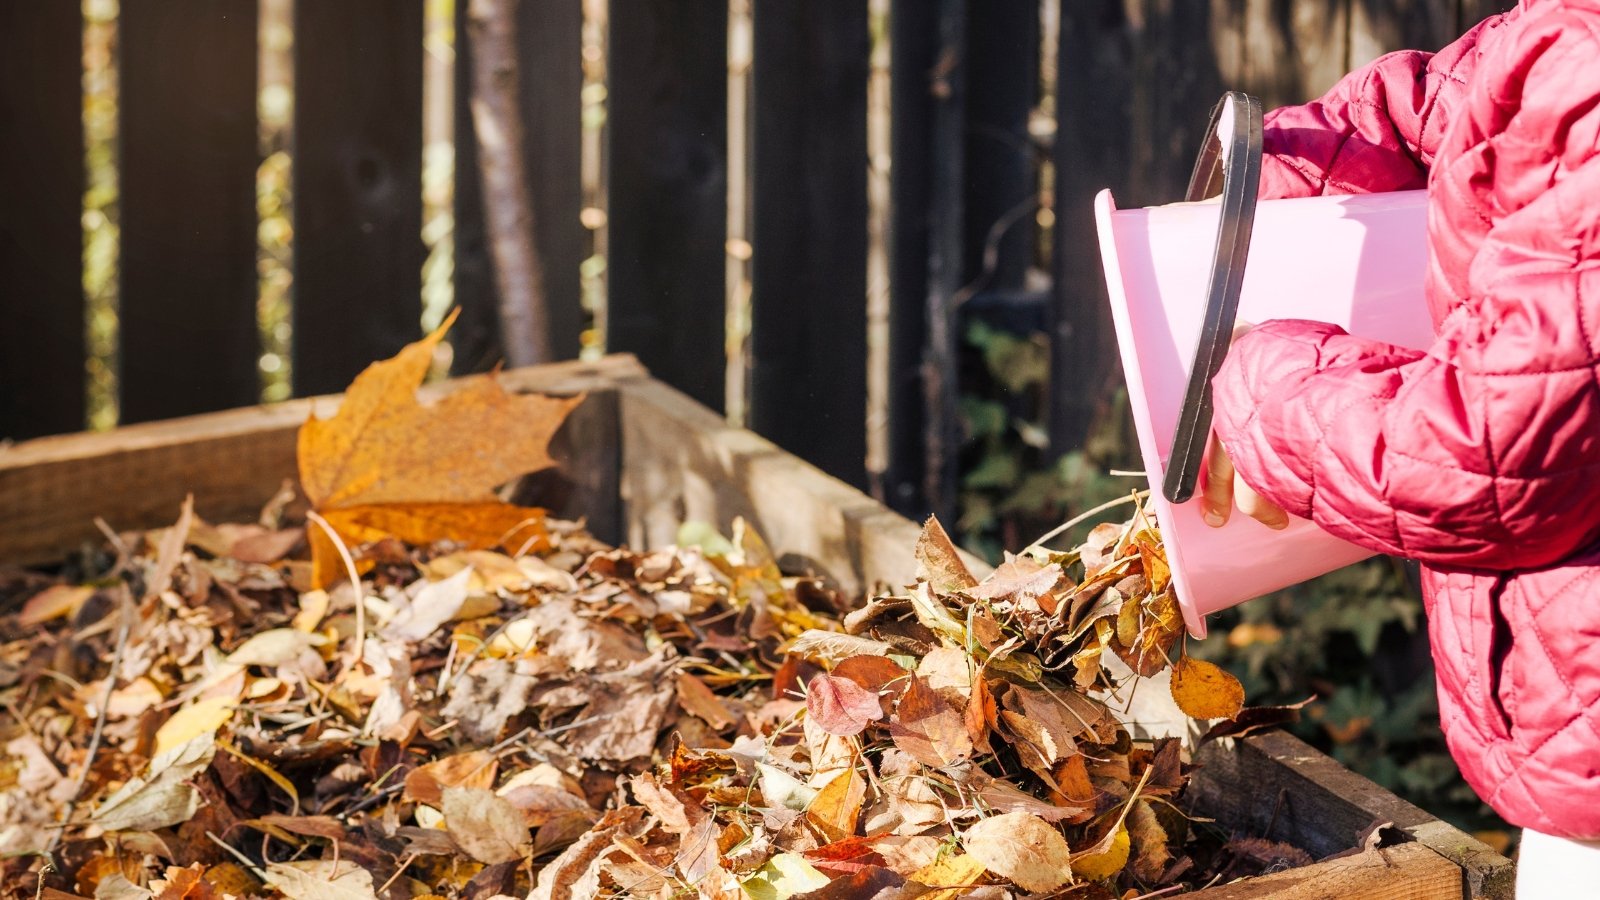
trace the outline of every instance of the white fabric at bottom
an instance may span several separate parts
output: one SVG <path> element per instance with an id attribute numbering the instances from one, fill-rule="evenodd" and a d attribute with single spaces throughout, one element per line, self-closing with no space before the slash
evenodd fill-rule
<path id="1" fill-rule="evenodd" d="M 1600 897 L 1600 841 L 1581 841 L 1557 837 L 1524 829 L 1517 858 L 1516 897 L 1520 900 L 1544 900 L 1548 898 L 1565 898 Z"/>

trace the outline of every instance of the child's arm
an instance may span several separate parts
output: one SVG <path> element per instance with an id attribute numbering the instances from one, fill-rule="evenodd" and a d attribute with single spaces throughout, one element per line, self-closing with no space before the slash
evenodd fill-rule
<path id="1" fill-rule="evenodd" d="M 1488 227 L 1469 272 L 1431 272 L 1432 288 L 1467 298 L 1425 353 L 1348 336 L 1335 326 L 1299 321 L 1266 322 L 1237 341 L 1215 383 L 1218 432 L 1245 481 L 1287 510 L 1372 549 L 1445 565 L 1481 568 L 1534 568 L 1559 561 L 1600 535 L 1600 202 L 1600 14 L 1567 12 L 1531 31 L 1494 60 L 1497 94 L 1460 111 L 1492 138 L 1493 159 L 1464 157 L 1465 171 L 1439 174 L 1446 197 L 1435 197 L 1435 240 L 1464 240 Z"/>
<path id="2" fill-rule="evenodd" d="M 1325 96 L 1308 104 L 1277 109 L 1267 114 L 1264 125 L 1264 161 L 1259 196 L 1273 198 L 1422 189 L 1445 123 L 1475 60 L 1477 40 L 1486 28 L 1499 26 L 1503 15 L 1485 20 L 1437 54 L 1414 51 L 1393 52 L 1342 78 Z"/>

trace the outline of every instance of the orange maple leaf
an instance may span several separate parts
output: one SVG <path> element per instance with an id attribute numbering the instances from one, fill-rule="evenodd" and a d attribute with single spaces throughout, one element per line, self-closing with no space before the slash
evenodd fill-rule
<path id="1" fill-rule="evenodd" d="M 457 389 L 425 407 L 416 398 L 438 345 L 456 317 L 454 312 L 436 331 L 387 360 L 374 363 L 355 378 L 335 414 L 328 419 L 309 418 L 297 434 L 300 481 L 309 501 L 346 543 L 353 546 L 391 536 L 419 545 L 450 538 L 474 549 L 547 543 L 543 509 L 507 505 L 495 496 L 494 489 L 516 477 L 554 464 L 547 448 L 552 437 L 583 397 L 563 398 L 508 393 L 491 374 L 467 379 Z M 323 588 L 345 574 L 333 543 L 318 529 L 312 529 L 313 585 Z"/>

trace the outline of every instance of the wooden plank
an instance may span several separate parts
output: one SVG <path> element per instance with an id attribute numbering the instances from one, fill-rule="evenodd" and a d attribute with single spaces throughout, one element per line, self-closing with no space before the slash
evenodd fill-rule
<path id="1" fill-rule="evenodd" d="M 84 299 L 82 285 L 82 213 L 84 182 L 84 142 L 82 122 L 83 24 L 78 5 L 67 3 L 0 3 L 0 285 L 0 385 L 9 386 L 0 392 L 0 441 L 83 429 L 86 404 Z"/>
<path id="2" fill-rule="evenodd" d="M 991 0 L 968 10 L 967 87 L 970 96 L 983 99 L 968 105 L 965 144 L 965 187 L 963 225 L 963 281 L 969 290 L 1014 291 L 1023 288 L 1035 241 L 1038 155 L 1028 129 L 1038 94 L 1040 69 L 1039 0 Z M 992 231 L 1001 235 L 991 261 L 985 261 Z"/>
<path id="3" fill-rule="evenodd" d="M 1195 756 L 1200 767 L 1185 795 L 1190 803 L 1235 833 L 1286 841 L 1320 858 L 1355 846 L 1358 835 L 1375 822 L 1385 820 L 1462 871 L 1470 897 L 1511 898 L 1514 884 L 1514 864 L 1485 845 L 1355 773 L 1286 732 L 1273 731 L 1239 740 L 1224 739 L 1204 745 Z"/>
<path id="4" fill-rule="evenodd" d="M 749 417 L 752 429 L 857 488 L 865 485 L 866 415 L 867 82 L 869 43 L 866 0 L 758 0 L 753 9 L 751 216 L 752 269 L 751 398 Z"/>
<path id="5" fill-rule="evenodd" d="M 585 254 L 586 231 L 581 223 L 582 188 L 579 176 L 581 149 L 581 32 L 583 19 L 581 0 L 525 0 L 518 5 L 518 39 L 521 58 L 520 87 L 527 180 L 535 213 L 536 241 L 543 264 L 553 351 L 558 359 L 576 358 L 586 318 L 581 302 L 579 268 Z M 456 3 L 456 93 L 455 284 L 457 305 L 463 310 L 450 338 L 456 354 L 453 364 L 456 372 L 484 371 L 500 360 L 497 291 L 485 234 L 483 193 L 470 107 L 472 49 L 465 24 L 467 2 Z"/>
<path id="6" fill-rule="evenodd" d="M 1463 895 L 1461 871 L 1453 864 L 1424 847 L 1413 843 L 1260 876 L 1186 895 L 1197 900 L 1346 900 L 1350 898 L 1382 898 L 1386 900 L 1459 900 Z"/>
<path id="7" fill-rule="evenodd" d="M 708 521 L 727 533 L 735 517 L 744 517 L 778 554 L 806 561 L 811 568 L 832 578 L 847 595 L 859 595 L 880 583 L 895 589 L 914 581 L 916 565 L 912 550 L 920 530 L 916 524 L 748 430 L 736 428 L 679 392 L 656 380 L 635 380 L 620 385 L 623 458 L 621 488 L 628 546 L 653 547 L 674 543 L 679 525 L 686 521 Z M 967 557 L 975 572 L 987 571 L 981 561 Z"/>
<path id="8" fill-rule="evenodd" d="M 186 494 L 194 494 L 198 513 L 212 521 L 251 519 L 286 479 L 296 478 L 295 434 L 312 411 L 326 417 L 337 407 L 338 396 L 306 399 L 122 428 L 104 434 L 78 434 L 36 439 L 0 449 L 0 497 L 5 497 L 7 516 L 0 518 L 0 562 L 23 565 L 50 562 L 84 541 L 99 541 L 93 520 L 97 515 L 121 530 L 169 524 Z M 587 390 L 604 391 L 619 382 L 644 377 L 644 371 L 631 357 L 615 356 L 596 362 L 570 362 L 510 371 L 501 376 L 509 390 L 569 394 Z M 593 492 L 603 489 L 605 474 L 583 472 L 585 465 L 606 465 L 606 454 L 574 440 L 564 464 L 573 468 L 572 482 Z M 424 401 L 452 390 L 453 381 L 423 389 Z M 584 514 L 580 508 L 557 509 L 564 516 Z M 583 491 L 573 492 L 574 502 L 586 502 Z M 588 435 L 595 426 L 591 422 L 578 429 Z"/>
<path id="9" fill-rule="evenodd" d="M 120 86 L 120 308 L 122 420 L 135 422 L 232 407 L 256 401 L 259 395 L 257 370 L 255 173 L 257 165 L 256 92 L 257 0 L 123 0 L 119 18 Z"/>
<path id="10" fill-rule="evenodd" d="M 1348 0 L 1304 0 L 1291 4 L 1276 3 L 1271 0 L 1245 0 L 1243 23 L 1243 74 L 1237 86 L 1259 97 L 1267 109 L 1287 104 L 1304 102 L 1329 86 L 1345 73 L 1347 50 L 1345 18 L 1348 14 Z M 1320 90 L 1307 84 L 1312 79 L 1327 82 Z"/>
<path id="11" fill-rule="evenodd" d="M 1392 3 L 1379 5 L 1357 2 L 1352 5 L 1350 54 L 1352 67 L 1362 66 L 1385 53 L 1403 49 L 1437 50 L 1460 35 L 1458 0 L 1397 0 Z"/>
<path id="12" fill-rule="evenodd" d="M 1132 205 L 1127 165 L 1133 154 L 1131 95 L 1135 47 L 1129 32 L 1115 24 L 1122 10 L 1122 0 L 1092 0 L 1061 5 L 1059 38 L 1056 125 L 1053 150 L 1055 230 L 1052 256 L 1051 367 L 1049 390 L 1049 425 L 1052 451 L 1060 454 L 1083 446 L 1104 396 L 1119 373 L 1093 211 L 1094 196 L 1109 185 L 1122 204 Z"/>
<path id="13" fill-rule="evenodd" d="M 636 354 L 658 378 L 682 389 L 706 405 L 720 410 L 725 400 L 725 349 L 724 245 L 726 234 L 726 78 L 727 3 L 723 0 L 615 0 L 609 12 L 608 162 L 609 166 L 608 349 Z"/>
<path id="14" fill-rule="evenodd" d="M 293 168 L 295 241 L 293 322 L 294 390 L 300 396 L 338 391 L 373 360 L 389 357 L 420 334 L 420 271 L 426 250 L 421 239 L 421 176 L 423 0 L 297 0 L 294 13 L 296 85 Z"/>
<path id="15" fill-rule="evenodd" d="M 928 185 L 933 149 L 930 133 L 934 100 L 931 77 L 938 57 L 938 24 L 923 0 L 893 0 L 889 14 L 892 52 L 890 58 L 890 141 L 888 253 L 889 273 L 886 467 L 872 493 L 900 513 L 918 520 L 929 512 L 924 486 L 923 432 L 926 416 L 922 383 L 923 354 L 927 336 L 926 296 L 928 282 L 929 210 Z"/>
<path id="16" fill-rule="evenodd" d="M 938 0 L 933 4 L 937 21 L 937 57 L 928 81 L 934 100 L 929 132 L 932 143 L 927 189 L 929 194 L 929 239 L 925 303 L 927 328 L 922 379 L 924 402 L 923 449 L 924 453 L 923 490 L 930 512 L 946 522 L 956 521 L 960 439 L 958 415 L 959 375 L 957 351 L 960 341 L 955 331 L 955 299 L 963 285 L 962 250 L 966 169 L 964 140 L 967 128 L 967 0 Z"/>

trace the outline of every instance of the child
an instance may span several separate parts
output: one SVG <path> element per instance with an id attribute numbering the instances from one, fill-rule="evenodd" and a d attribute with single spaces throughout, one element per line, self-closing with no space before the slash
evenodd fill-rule
<path id="1" fill-rule="evenodd" d="M 1517 880 L 1523 897 L 1600 896 L 1600 584 L 1600 0 L 1523 0 L 1515 10 L 1486 20 L 1440 53 L 1393 53 L 1346 77 L 1319 102 L 1275 111 L 1266 118 L 1263 198 L 1427 188 L 1429 257 L 1424 297 L 1437 327 L 1437 342 L 1422 352 L 1349 336 L 1337 327 L 1308 321 L 1264 322 L 1238 339 L 1215 382 L 1216 434 L 1226 451 L 1214 453 L 1201 503 L 1215 524 L 1234 506 L 1268 524 L 1282 524 L 1285 510 L 1365 547 L 1421 561 L 1444 733 L 1467 780 L 1506 820 L 1525 828 Z"/>

